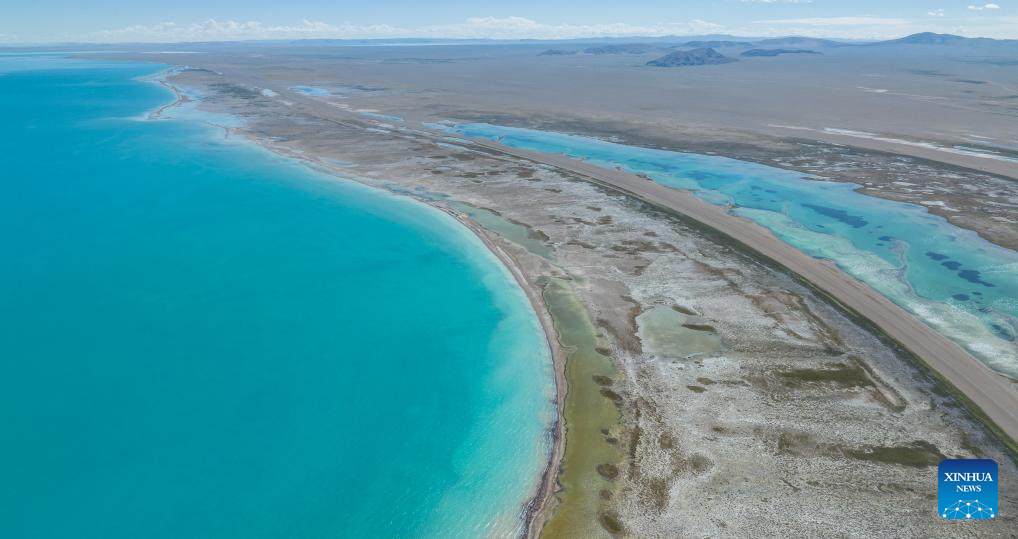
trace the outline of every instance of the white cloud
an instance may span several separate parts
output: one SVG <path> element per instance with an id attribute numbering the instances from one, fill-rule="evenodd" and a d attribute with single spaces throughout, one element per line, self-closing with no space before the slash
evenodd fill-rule
<path id="1" fill-rule="evenodd" d="M 165 22 L 152 25 L 136 25 L 118 29 L 95 32 L 88 36 L 90 41 L 205 41 L 247 39 L 293 39 L 323 37 L 330 35 L 346 34 L 356 38 L 361 34 L 383 37 L 398 34 L 400 29 L 386 25 L 358 26 L 344 25 L 336 26 L 321 22 L 304 20 L 300 25 L 267 25 L 257 21 L 239 22 L 231 20 L 221 22 L 214 19 L 210 19 L 200 23 L 180 24 L 173 22 Z"/>
<path id="2" fill-rule="evenodd" d="M 937 9 L 927 12 L 927 16 L 934 17 L 944 17 L 945 15 L 945 10 L 943 9 Z"/>
<path id="3" fill-rule="evenodd" d="M 812 18 L 782 19 L 756 21 L 755 24 L 798 25 L 825 27 L 860 26 L 885 26 L 904 25 L 908 23 L 905 19 L 873 17 L 816 17 Z"/>
<path id="4" fill-rule="evenodd" d="M 583 25 L 561 24 L 545 24 L 521 17 L 478 17 L 467 19 L 466 23 L 425 27 L 412 32 L 423 37 L 453 37 L 506 39 L 519 38 L 542 39 L 561 39 L 585 37 L 663 36 L 667 35 L 700 34 L 720 31 L 725 28 L 720 25 L 697 19 L 686 22 L 663 23 L 649 26 L 618 23 Z"/>
<path id="5" fill-rule="evenodd" d="M 927 31 L 950 33 L 961 33 L 957 27 L 950 27 L 930 22 L 930 19 L 914 20 L 864 16 L 852 17 L 823 17 L 767 20 L 755 21 L 749 30 L 741 32 L 746 35 L 794 35 L 848 39 L 878 40 L 899 38 L 911 34 Z M 964 35 L 989 35 L 978 30 L 974 29 Z"/>
<path id="6" fill-rule="evenodd" d="M 133 26 L 84 34 L 68 34 L 34 38 L 36 42 L 180 42 L 246 40 L 331 39 L 448 38 L 483 39 L 561 39 L 591 37 L 644 37 L 725 34 L 768 37 L 793 35 L 848 39 L 888 39 L 925 31 L 1003 38 L 1018 38 L 1018 27 L 1009 17 L 973 18 L 947 25 L 941 23 L 943 10 L 937 9 L 927 13 L 931 17 L 913 20 L 865 16 L 847 17 L 821 17 L 761 20 L 738 26 L 726 26 L 698 19 L 643 25 L 623 23 L 583 24 L 549 24 L 522 17 L 473 17 L 457 23 L 413 27 L 404 27 L 384 24 L 362 25 L 305 20 L 297 24 L 272 24 L 256 21 L 214 20 L 185 24 L 173 22 Z M 15 36 L 0 36 L 0 42 L 16 42 Z"/>
<path id="7" fill-rule="evenodd" d="M 297 25 L 269 25 L 255 21 L 244 22 L 208 20 L 200 23 L 182 24 L 167 22 L 151 25 L 137 25 L 119 29 L 97 32 L 87 35 L 87 41 L 130 41 L 153 42 L 277 39 L 331 38 L 335 39 L 390 38 L 533 39 L 563 39 L 585 37 L 611 37 L 685 35 L 710 33 L 722 31 L 723 26 L 697 19 L 684 22 L 662 23 L 654 25 L 637 25 L 617 23 L 583 25 L 565 24 L 548 24 L 521 17 L 473 17 L 459 23 L 409 28 L 386 25 L 372 25 L 334 24 L 306 20 Z"/>
<path id="8" fill-rule="evenodd" d="M 988 3 L 981 6 L 975 5 L 969 5 L 968 9 L 972 11 L 995 10 L 1001 9 L 999 5 L 994 3 Z"/>

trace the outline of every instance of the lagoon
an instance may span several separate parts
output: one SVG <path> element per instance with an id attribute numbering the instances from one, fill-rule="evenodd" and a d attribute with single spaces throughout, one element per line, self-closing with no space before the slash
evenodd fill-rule
<path id="1" fill-rule="evenodd" d="M 834 182 L 778 168 L 721 157 L 630 146 L 589 137 L 480 123 L 429 124 L 463 136 L 486 138 L 514 148 L 565 155 L 607 168 L 619 167 L 670 187 L 688 190 L 705 201 L 730 208 L 731 212 L 764 226 L 782 240 L 812 256 L 833 261 L 847 273 L 873 288 L 937 331 L 961 345 L 995 371 L 1018 379 L 1018 252 L 988 242 L 974 232 L 957 227 L 920 206 L 868 196 L 857 192 L 854 184 Z"/>

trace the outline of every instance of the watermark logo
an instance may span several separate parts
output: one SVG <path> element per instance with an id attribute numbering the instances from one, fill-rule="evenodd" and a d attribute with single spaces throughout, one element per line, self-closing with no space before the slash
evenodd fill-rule
<path id="1" fill-rule="evenodd" d="M 938 493 L 939 513 L 943 519 L 992 519 L 997 516 L 998 502 L 998 467 L 995 461 L 988 459 L 946 459 L 941 462 L 938 468 Z"/>

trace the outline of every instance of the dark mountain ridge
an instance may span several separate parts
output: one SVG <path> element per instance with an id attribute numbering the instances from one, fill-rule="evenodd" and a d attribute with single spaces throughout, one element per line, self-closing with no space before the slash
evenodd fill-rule
<path id="1" fill-rule="evenodd" d="M 676 67 L 710 65 L 724 64 L 738 61 L 722 54 L 711 48 L 704 47 L 685 51 L 676 51 L 651 61 L 647 62 L 647 66 L 664 67 Z"/>

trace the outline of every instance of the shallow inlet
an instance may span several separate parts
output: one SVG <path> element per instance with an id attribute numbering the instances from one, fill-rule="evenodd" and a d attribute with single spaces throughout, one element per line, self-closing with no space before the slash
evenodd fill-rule
<path id="1" fill-rule="evenodd" d="M 600 351 L 597 333 L 583 305 L 578 299 L 567 281 L 551 278 L 544 283 L 544 297 L 562 345 L 568 350 L 565 368 L 567 388 L 564 413 L 565 427 L 565 450 L 558 482 L 562 490 L 556 494 L 558 502 L 541 532 L 541 537 L 549 539 L 560 538 L 606 536 L 606 529 L 621 531 L 621 525 L 615 517 L 601 511 L 605 497 L 612 496 L 614 475 L 618 474 L 623 455 L 618 442 L 610 443 L 609 439 L 621 436 L 619 412 L 615 402 L 621 398 L 612 390 L 613 379 L 617 374 L 610 358 Z"/>
<path id="2" fill-rule="evenodd" d="M 147 122 L 143 118 L 171 98 L 163 87 L 136 80 L 158 69 L 150 65 L 38 57 L 0 59 L 0 142 L 0 260 L 0 409 L 5 435 L 0 470 L 0 537 L 78 538 L 476 536 L 480 530 L 509 535 L 520 531 L 522 505 L 532 493 L 548 455 L 546 430 L 553 417 L 553 376 L 546 342 L 532 308 L 510 274 L 474 235 L 438 209 L 325 175 L 242 142 L 222 139 L 223 132 L 186 117 Z"/>
<path id="3" fill-rule="evenodd" d="M 645 345 L 649 352 L 658 357 L 670 359 L 685 358 L 717 352 L 720 348 L 720 340 L 713 328 L 698 317 L 685 314 L 671 307 L 655 306 L 640 314 L 636 319 L 641 340 Z"/>
<path id="4" fill-rule="evenodd" d="M 449 201 L 449 206 L 458 211 L 465 213 L 471 219 L 486 229 L 494 232 L 519 245 L 532 253 L 547 259 L 552 259 L 551 249 L 545 242 L 546 236 L 543 236 L 530 227 L 507 219 L 492 210 L 479 208 L 458 201 Z"/>

